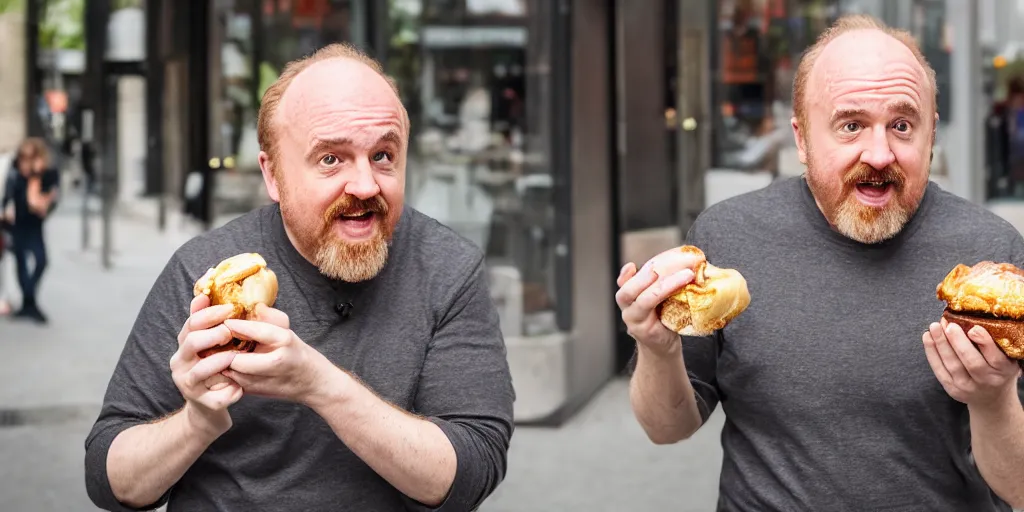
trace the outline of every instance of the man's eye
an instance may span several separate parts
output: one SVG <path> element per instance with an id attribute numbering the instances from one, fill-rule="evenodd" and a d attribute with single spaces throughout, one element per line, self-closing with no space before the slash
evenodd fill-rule
<path id="1" fill-rule="evenodd" d="M 336 156 L 332 155 L 326 155 L 320 159 L 320 163 L 326 166 L 332 166 L 338 164 L 339 160 Z"/>
<path id="2" fill-rule="evenodd" d="M 392 155 L 388 152 L 383 151 L 375 153 L 372 157 L 373 161 L 380 162 L 385 159 L 392 160 Z"/>
<path id="3" fill-rule="evenodd" d="M 900 121 L 896 123 L 895 123 L 894 127 L 897 131 L 902 132 L 908 132 L 910 129 L 910 125 L 908 122 L 904 121 Z"/>
<path id="4" fill-rule="evenodd" d="M 850 122 L 843 125 L 843 131 L 850 132 L 850 133 L 855 132 L 859 129 L 859 124 L 858 124 L 854 122 Z"/>

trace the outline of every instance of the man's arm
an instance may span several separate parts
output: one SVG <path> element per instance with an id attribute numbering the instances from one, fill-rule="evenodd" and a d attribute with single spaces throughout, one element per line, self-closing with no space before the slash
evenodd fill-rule
<path id="1" fill-rule="evenodd" d="M 717 357 L 721 334 L 717 332 L 714 336 L 702 337 L 681 336 L 680 343 L 671 344 L 668 351 L 656 351 L 641 343 L 637 343 L 637 349 L 628 369 L 632 375 L 630 383 L 630 400 L 634 414 L 648 436 L 655 444 L 670 444 L 690 438 L 707 420 L 717 405 L 719 398 L 717 387 Z M 703 235 L 702 225 L 699 218 L 687 235 L 687 244 L 701 248 L 710 259 L 707 237 Z"/>
<path id="2" fill-rule="evenodd" d="M 657 353 L 638 343 L 635 358 L 635 366 L 630 383 L 630 400 L 635 416 L 651 440 L 657 444 L 670 444 L 690 438 L 703 424 L 717 405 L 718 395 L 714 384 L 716 343 L 715 338 L 684 337 L 682 343 L 675 345 L 667 353 Z M 696 372 L 688 372 L 686 362 L 689 358 Z"/>
<path id="3" fill-rule="evenodd" d="M 339 370 L 332 372 L 335 385 L 323 386 L 329 393 L 311 399 L 310 406 L 328 422 L 339 438 L 380 475 L 406 496 L 418 503 L 408 503 L 413 509 L 462 511 L 473 510 L 488 497 L 502 480 L 506 471 L 507 450 L 513 430 L 512 414 L 514 394 L 496 309 L 488 293 L 484 264 L 481 260 L 459 291 L 435 333 L 422 370 L 413 412 L 405 412 L 379 398 L 354 378 Z"/>
<path id="4" fill-rule="evenodd" d="M 204 428 L 202 421 L 196 418 L 192 408 L 187 405 L 182 409 L 157 422 L 133 426 L 116 435 L 110 445 L 106 461 L 106 469 L 111 491 L 118 501 L 125 506 L 141 508 L 160 501 L 167 492 L 223 432 Z"/>
<path id="5" fill-rule="evenodd" d="M 167 482 L 174 483 L 201 452 L 200 447 L 207 443 L 203 435 L 197 435 L 186 440 L 192 430 L 187 415 L 183 414 L 184 400 L 171 379 L 168 362 L 177 348 L 175 337 L 189 315 L 187 304 L 192 294 L 181 284 L 189 284 L 184 266 L 175 257 L 168 263 L 145 300 L 109 382 L 100 414 L 85 442 L 85 476 L 88 495 L 97 508 L 112 511 L 130 511 L 143 506 L 160 506 L 166 500 Z"/>
<path id="6" fill-rule="evenodd" d="M 968 406 L 969 412 L 972 449 L 976 464 L 982 476 L 995 493 L 1016 509 L 1024 508 L 1024 485 L 1021 484 L 1019 476 L 1024 468 L 1024 408 L 1020 402 L 1019 381 L 1007 395 L 987 407 Z M 1009 261 L 1019 267 L 1024 268 L 1024 238 L 1011 226 L 1006 226 L 1012 233 Z"/>
<path id="7" fill-rule="evenodd" d="M 1002 398 L 991 405 L 969 407 L 972 449 L 976 463 L 982 476 L 995 493 L 1015 509 L 1024 508 L 1024 486 L 1019 477 L 1024 467 L 1024 408 L 1015 387 Z"/>

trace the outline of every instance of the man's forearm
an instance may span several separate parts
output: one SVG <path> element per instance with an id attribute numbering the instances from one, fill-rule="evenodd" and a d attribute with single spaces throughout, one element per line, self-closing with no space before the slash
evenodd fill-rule
<path id="1" fill-rule="evenodd" d="M 134 426 L 118 434 L 111 444 L 107 457 L 107 473 L 113 493 L 121 503 L 135 508 L 153 504 L 178 481 L 217 437 L 214 433 L 204 432 L 194 427 L 189 418 L 190 413 L 187 407 L 157 422 Z"/>
<path id="2" fill-rule="evenodd" d="M 677 345 L 667 354 L 652 353 L 642 345 L 638 344 L 637 362 L 630 386 L 630 400 L 635 415 L 650 439 L 657 444 L 669 444 L 688 438 L 696 432 L 702 423 L 694 392 L 686 372 L 681 345 Z"/>
<path id="3" fill-rule="evenodd" d="M 381 399 L 354 377 L 333 366 L 328 378 L 330 384 L 324 386 L 326 394 L 314 397 L 308 405 L 328 423 L 339 438 L 378 474 L 405 495 L 427 506 L 438 506 L 444 501 L 454 481 L 457 465 L 455 449 L 442 430 L 430 421 L 419 418 Z"/>
<path id="4" fill-rule="evenodd" d="M 972 449 L 976 463 L 983 477 L 994 492 L 1016 509 L 1024 507 L 1024 486 L 1019 479 L 1024 466 L 1024 410 L 1014 385 L 1011 393 L 990 406 L 970 408 L 970 424 L 972 436 Z"/>

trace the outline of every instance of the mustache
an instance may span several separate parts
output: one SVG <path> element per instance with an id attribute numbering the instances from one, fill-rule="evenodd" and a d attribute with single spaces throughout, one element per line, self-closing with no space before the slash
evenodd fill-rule
<path id="1" fill-rule="evenodd" d="M 329 222 L 344 214 L 361 211 L 366 211 L 387 216 L 389 209 L 387 204 L 381 195 L 377 195 L 365 200 L 346 194 L 337 200 L 329 207 L 325 213 L 325 220 Z"/>
<path id="2" fill-rule="evenodd" d="M 854 187 L 859 183 L 873 181 L 883 181 L 892 183 L 895 187 L 902 187 L 906 181 L 906 174 L 899 165 L 895 163 L 891 164 L 880 170 L 862 162 L 854 165 L 844 176 L 844 184 L 848 187 Z"/>

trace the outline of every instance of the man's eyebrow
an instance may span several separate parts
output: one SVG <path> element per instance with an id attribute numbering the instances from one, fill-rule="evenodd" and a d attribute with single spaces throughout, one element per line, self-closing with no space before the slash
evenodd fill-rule
<path id="1" fill-rule="evenodd" d="M 912 103 L 908 101 L 898 101 L 886 105 L 887 112 L 898 114 L 916 120 L 920 120 L 920 110 Z M 830 124 L 834 124 L 845 119 L 864 117 L 868 116 L 868 112 L 864 109 L 854 108 L 852 109 L 838 109 L 833 112 L 830 118 Z"/>
<path id="2" fill-rule="evenodd" d="M 839 122 L 840 120 L 867 116 L 867 111 L 863 109 L 838 109 L 832 112 L 830 119 L 830 125 Z"/>
<path id="3" fill-rule="evenodd" d="M 307 152 L 306 157 L 308 159 L 313 159 L 319 154 L 330 150 L 334 148 L 350 145 L 352 141 L 348 138 L 330 138 L 326 139 L 317 139 Z"/>
<path id="4" fill-rule="evenodd" d="M 387 132 L 378 139 L 378 145 L 389 143 L 398 146 L 400 146 L 402 142 L 402 139 L 398 132 L 393 130 L 390 130 Z"/>
<path id="5" fill-rule="evenodd" d="M 888 105 L 888 111 L 902 115 L 917 121 L 920 117 L 920 110 L 913 103 L 904 100 L 895 102 Z"/>

